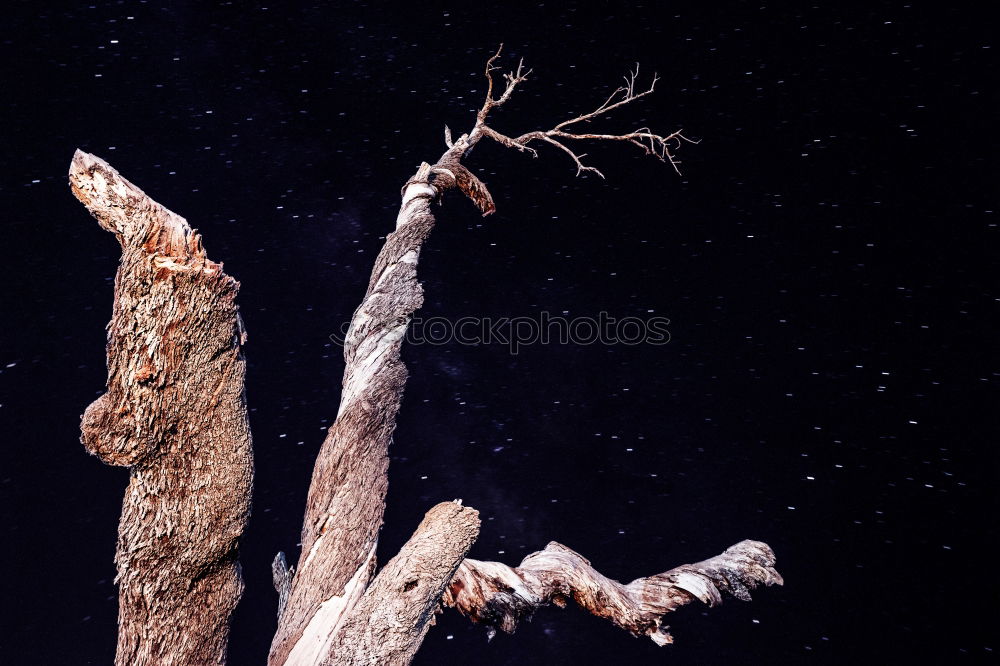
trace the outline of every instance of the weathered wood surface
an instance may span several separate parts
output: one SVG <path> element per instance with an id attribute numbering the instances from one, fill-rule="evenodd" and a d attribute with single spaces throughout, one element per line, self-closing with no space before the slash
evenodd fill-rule
<path id="1" fill-rule="evenodd" d="M 480 522 L 478 512 L 455 501 L 442 503 L 432 508 L 399 553 L 384 566 L 350 614 L 337 637 L 334 645 L 322 661 L 323 666 L 405 666 L 411 662 L 431 625 L 443 592 L 468 551 L 478 536 Z"/>
<path id="2" fill-rule="evenodd" d="M 387 485 L 388 451 L 408 373 L 400 357 L 400 348 L 413 313 L 423 304 L 423 291 L 416 274 L 421 249 L 436 223 L 429 206 L 447 189 L 461 186 L 481 208 L 492 203 L 483 185 L 457 161 L 458 148 L 447 151 L 440 161 L 454 170 L 423 164 L 404 187 L 395 231 L 389 234 L 375 263 L 365 296 L 353 316 L 344 344 L 345 369 L 338 415 L 319 452 L 312 476 L 301 539 L 302 550 L 269 658 L 269 665 L 315 664 L 320 655 L 325 654 L 344 619 L 370 582 L 375 570 L 374 553 L 383 518 Z"/>
<path id="3" fill-rule="evenodd" d="M 661 574 L 637 579 L 626 585 L 603 576 L 581 554 L 553 541 L 544 550 L 528 555 L 516 569 L 500 563 L 466 559 L 460 566 L 442 599 L 442 605 L 454 608 L 477 623 L 512 634 L 520 621 L 530 618 L 541 607 L 552 604 L 562 607 L 571 599 L 591 614 L 606 619 L 637 636 L 648 636 L 659 645 L 674 642 L 663 619 L 667 614 L 697 599 L 711 606 L 721 603 L 724 593 L 746 601 L 750 600 L 749 590 L 762 585 L 782 585 L 783 579 L 774 568 L 775 557 L 769 546 L 761 542 L 746 540 L 732 546 L 719 555 L 698 563 L 679 566 Z"/>
<path id="4" fill-rule="evenodd" d="M 108 327 L 108 390 L 87 408 L 81 422 L 82 440 L 88 451 L 108 464 L 130 467 L 130 480 L 123 502 L 116 556 L 119 602 L 118 665 L 225 664 L 230 615 L 243 592 L 237 546 L 249 514 L 253 467 L 244 391 L 245 364 L 241 346 L 246 340 L 235 302 L 239 284 L 206 256 L 201 240 L 185 220 L 151 199 L 103 160 L 77 150 L 68 173 L 72 191 L 105 229 L 116 235 L 123 253 L 115 281 L 113 315 Z"/>

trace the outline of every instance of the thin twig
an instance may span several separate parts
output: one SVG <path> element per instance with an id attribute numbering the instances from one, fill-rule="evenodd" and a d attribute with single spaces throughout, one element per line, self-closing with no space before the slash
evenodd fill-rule
<path id="1" fill-rule="evenodd" d="M 490 111 L 508 101 L 517 86 L 527 78 L 531 70 L 524 71 L 522 59 L 515 71 L 504 75 L 506 87 L 498 100 L 493 97 L 494 84 L 492 73 L 500 68 L 493 65 L 498 59 L 502 50 L 502 44 L 495 54 L 488 59 L 485 73 L 488 83 L 486 97 L 482 107 L 478 113 L 476 125 L 469 136 L 468 147 L 472 146 L 483 136 L 487 136 L 506 147 L 529 153 L 537 158 L 537 152 L 528 145 L 531 141 L 543 141 L 556 147 L 568 154 L 577 166 L 577 175 L 588 171 L 604 177 L 600 170 L 582 163 L 583 153 L 578 154 L 563 142 L 583 140 L 628 142 L 638 147 L 646 154 L 668 163 L 680 174 L 680 162 L 673 153 L 684 143 L 699 143 L 683 135 L 683 129 L 665 135 L 656 133 L 646 126 L 624 134 L 584 133 L 568 131 L 569 126 L 590 121 L 651 94 L 659 78 L 655 73 L 648 88 L 636 93 L 636 87 L 639 77 L 639 64 L 624 77 L 624 85 L 618 87 L 594 110 L 560 122 L 551 129 L 531 131 L 512 138 L 493 129 L 486 124 L 487 117 Z"/>

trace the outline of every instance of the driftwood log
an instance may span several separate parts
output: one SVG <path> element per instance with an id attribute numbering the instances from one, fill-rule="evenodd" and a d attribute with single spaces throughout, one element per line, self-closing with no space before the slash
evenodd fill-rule
<path id="1" fill-rule="evenodd" d="M 375 552 L 385 506 L 389 449 L 407 376 L 399 351 L 412 315 L 424 302 L 416 273 L 421 249 L 436 223 L 430 207 L 452 188 L 461 191 L 487 216 L 496 210 L 490 191 L 462 162 L 483 137 L 520 151 L 537 154 L 531 143 L 552 145 L 572 157 L 579 173 L 594 172 L 568 144 L 579 139 L 630 143 L 677 168 L 673 151 L 685 138 L 679 131 L 663 136 L 645 128 L 622 134 L 575 133 L 572 128 L 652 93 L 656 80 L 643 92 L 636 89 L 637 70 L 599 108 L 545 130 L 507 137 L 486 124 L 489 113 L 504 104 L 528 75 L 521 65 L 506 76 L 504 91 L 495 97 L 493 75 L 499 51 L 486 63 L 487 95 L 472 130 L 455 140 L 445 128 L 446 152 L 432 165 L 424 162 L 404 186 L 396 225 L 376 260 L 364 298 L 354 314 L 344 343 L 345 369 L 337 417 L 318 454 L 308 494 L 297 567 L 289 568 L 280 552 L 271 567 L 278 596 L 278 625 L 268 659 L 270 666 L 408 664 L 441 607 L 453 607 L 476 622 L 509 631 L 542 606 L 572 599 L 590 612 L 660 644 L 671 642 L 663 615 L 696 599 L 715 606 L 725 593 L 747 600 L 749 588 L 782 583 L 768 545 L 744 540 L 714 558 L 622 585 L 601 575 L 579 554 L 554 542 L 516 567 L 464 559 L 479 531 L 478 514 L 457 500 L 433 507 L 406 545 L 377 575 Z M 243 391 L 242 328 L 234 301 L 238 284 L 206 258 L 199 238 L 181 219 L 150 199 L 101 160 L 78 151 L 71 168 L 72 191 L 123 244 L 122 265 L 116 280 L 114 317 L 109 327 L 108 392 L 86 410 L 82 427 L 85 446 L 107 463 L 130 466 L 133 476 L 123 509 L 118 552 L 120 603 L 118 664 L 224 664 L 229 616 L 242 590 L 235 553 L 249 508 L 252 462 Z"/>

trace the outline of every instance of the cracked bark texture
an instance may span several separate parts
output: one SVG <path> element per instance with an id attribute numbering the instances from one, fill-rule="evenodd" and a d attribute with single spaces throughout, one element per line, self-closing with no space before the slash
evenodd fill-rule
<path id="1" fill-rule="evenodd" d="M 674 642 L 663 619 L 665 615 L 697 599 L 711 606 L 721 604 L 723 592 L 745 601 L 750 601 L 749 590 L 762 585 L 782 585 L 783 579 L 774 568 L 775 555 L 766 543 L 745 540 L 730 547 L 721 554 L 698 563 L 679 566 L 660 574 L 635 580 L 625 585 L 603 576 L 580 554 L 556 542 L 550 542 L 544 550 L 528 555 L 517 568 L 494 562 L 483 562 L 467 559 L 461 564 L 442 598 L 442 605 L 455 608 L 474 622 L 486 625 L 492 634 L 497 628 L 512 634 L 521 620 L 528 619 L 540 608 L 553 603 L 563 608 L 570 598 L 591 614 L 606 619 L 637 636 L 649 636 L 658 646 Z"/>
<path id="2" fill-rule="evenodd" d="M 81 422 L 82 441 L 88 451 L 107 464 L 129 467 L 130 475 L 122 510 L 116 554 L 119 600 L 118 665 L 225 663 L 230 616 L 244 589 L 237 559 L 238 543 L 249 514 L 253 470 L 251 442 L 244 395 L 244 333 L 235 302 L 239 284 L 206 256 L 201 240 L 184 219 L 151 199 L 100 158 L 78 150 L 72 160 L 69 176 L 71 190 L 105 229 L 115 235 L 122 248 L 121 262 L 115 279 L 113 315 L 107 329 L 108 390 L 86 409 Z"/>
<path id="3" fill-rule="evenodd" d="M 314 664 L 328 651 L 345 618 L 369 585 L 375 570 L 374 553 L 383 518 L 387 485 L 388 451 L 408 372 L 400 357 L 400 347 L 413 313 L 423 304 L 423 291 L 416 273 L 421 248 L 435 226 L 430 204 L 453 186 L 463 189 L 484 213 L 492 212 L 492 200 L 484 185 L 458 162 L 461 146 L 450 148 L 435 167 L 424 163 L 404 187 L 395 231 L 389 234 L 375 262 L 366 294 L 353 316 L 344 344 L 345 369 L 338 415 L 319 452 L 311 480 L 301 538 L 301 553 L 269 655 L 269 665 Z"/>
<path id="4" fill-rule="evenodd" d="M 477 510 L 462 506 L 458 500 L 439 504 L 431 509 L 401 551 L 385 565 L 368 588 L 345 622 L 332 649 L 321 662 L 325 666 L 405 666 L 411 662 L 431 625 L 443 592 L 468 551 L 478 536 L 480 523 Z"/>

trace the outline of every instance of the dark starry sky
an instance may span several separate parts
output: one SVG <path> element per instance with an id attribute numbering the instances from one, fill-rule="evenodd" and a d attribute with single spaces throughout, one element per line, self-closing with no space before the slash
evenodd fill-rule
<path id="1" fill-rule="evenodd" d="M 671 621 L 677 645 L 661 649 L 574 610 L 545 609 L 516 633 L 487 642 L 483 630 L 448 612 L 430 632 L 416 664 L 983 663 L 996 647 L 997 291 L 994 34 L 988 20 L 952 6 L 880 1 L 855 6 L 757 3 L 450 4 L 18 3 L 8 7 L 2 32 L 2 326 L 0 330 L 0 495 L 4 524 L 0 662 L 24 664 L 104 664 L 113 658 L 116 614 L 113 557 L 118 508 L 128 474 L 87 456 L 78 442 L 78 414 L 104 387 L 104 326 L 109 318 L 117 245 L 69 194 L 65 175 L 75 147 L 96 153 L 203 232 L 209 254 L 242 282 L 240 302 L 249 333 L 248 393 L 257 459 L 254 511 L 242 552 L 248 590 L 233 620 L 232 664 L 262 664 L 275 623 L 269 563 L 277 549 L 294 553 L 312 462 L 336 408 L 343 361 L 330 339 L 356 307 L 399 202 L 399 188 L 419 163 L 441 154 L 443 124 L 468 129 L 483 95 L 483 60 L 503 40 L 508 65 L 521 56 L 536 72 L 493 122 L 509 134 L 547 126 L 599 103 L 634 62 L 661 75 L 657 94 L 600 127 L 680 129 L 703 143 L 683 147 L 683 176 L 620 145 L 587 150 L 608 178 L 578 177 L 566 156 L 544 148 L 538 160 L 483 143 L 467 162 L 492 189 L 499 212 L 484 221 L 464 199 L 449 198 L 421 261 L 426 316 L 662 316 L 671 319 L 669 345 L 533 345 L 513 357 L 503 345 L 410 345 L 403 353 L 412 371 L 393 448 L 382 562 L 396 551 L 431 504 L 458 496 L 482 512 L 484 530 L 471 555 L 513 563 L 554 539 L 585 553 L 603 573 L 625 581 L 711 555 L 745 537 L 772 544 L 788 584 L 712 610 L 689 607 Z"/>

